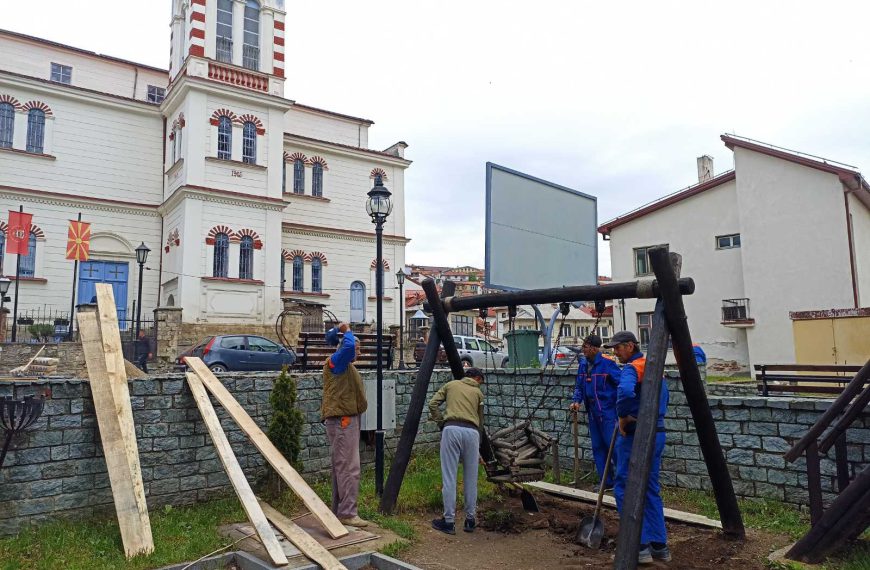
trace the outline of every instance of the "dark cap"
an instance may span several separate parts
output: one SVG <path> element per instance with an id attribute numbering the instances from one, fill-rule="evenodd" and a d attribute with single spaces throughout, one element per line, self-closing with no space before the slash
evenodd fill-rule
<path id="1" fill-rule="evenodd" d="M 485 374 L 478 368 L 474 367 L 470 367 L 465 369 L 464 373 L 465 377 L 474 378 L 480 378 L 481 380 L 485 380 Z"/>
<path id="2" fill-rule="evenodd" d="M 632 342 L 636 344 L 640 344 L 639 343 L 635 335 L 630 331 L 619 331 L 613 335 L 609 343 L 603 345 L 608 348 L 612 348 L 619 344 L 627 342 Z"/>
<path id="3" fill-rule="evenodd" d="M 588 344 L 589 346 L 599 348 L 602 346 L 602 340 L 600 336 L 595 334 L 589 334 L 584 340 L 583 344 L 586 345 Z"/>

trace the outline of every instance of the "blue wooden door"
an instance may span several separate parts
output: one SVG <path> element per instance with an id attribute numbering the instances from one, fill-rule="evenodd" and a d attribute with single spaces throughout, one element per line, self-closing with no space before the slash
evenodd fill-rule
<path id="1" fill-rule="evenodd" d="M 115 300 L 120 328 L 125 331 L 128 327 L 127 314 L 128 282 L 129 270 L 128 263 L 124 262 L 98 261 L 92 260 L 80 263 L 78 289 L 78 295 L 79 303 L 85 303 L 96 302 L 96 291 L 95 284 L 100 283 L 111 283 Z"/>
<path id="2" fill-rule="evenodd" d="M 356 281 L 351 284 L 350 291 L 350 322 L 365 322 L 365 309 L 366 303 L 365 286 L 361 281 Z"/>

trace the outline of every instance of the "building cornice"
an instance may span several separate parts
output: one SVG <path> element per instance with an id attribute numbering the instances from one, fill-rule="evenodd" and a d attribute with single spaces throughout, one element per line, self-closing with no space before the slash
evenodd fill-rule
<path id="1" fill-rule="evenodd" d="M 354 157 L 358 158 L 363 157 L 370 161 L 374 161 L 403 168 L 407 168 L 412 162 L 412 161 L 379 151 L 352 146 L 313 138 L 292 133 L 284 132 L 284 139 L 285 143 L 289 142 L 298 144 L 306 147 Z"/>
<path id="2" fill-rule="evenodd" d="M 294 103 L 293 109 L 312 114 L 336 119 L 340 119 L 355 124 L 370 126 L 374 124 L 374 121 L 331 111 L 310 106 L 299 103 Z"/>
<path id="3" fill-rule="evenodd" d="M 230 191 L 193 185 L 184 185 L 175 190 L 172 195 L 163 202 L 158 208 L 161 214 L 165 215 L 180 203 L 183 199 L 188 198 L 234 206 L 251 207 L 261 209 L 283 212 L 288 203 L 281 199 L 261 197 Z"/>
<path id="4" fill-rule="evenodd" d="M 96 101 L 122 108 L 126 111 L 134 111 L 156 116 L 160 116 L 160 106 L 154 103 L 95 90 L 76 86 L 63 84 L 44 79 L 4 70 L 0 70 L 0 84 L 5 82 L 25 88 L 31 89 L 42 94 L 58 97 L 65 97 L 91 103 Z"/>
<path id="5" fill-rule="evenodd" d="M 367 232 L 319 226 L 313 226 L 288 222 L 283 222 L 282 227 L 283 233 L 320 237 L 352 241 L 374 242 L 376 238 L 375 232 Z M 385 234 L 383 237 L 384 242 L 393 244 L 404 245 L 412 240 L 403 236 L 389 235 Z"/>
<path id="6" fill-rule="evenodd" d="M 89 210 L 97 210 L 138 215 L 159 216 L 158 205 L 99 198 L 26 188 L 0 185 L 0 195 L 11 195 L 20 200 L 43 204 L 77 207 L 85 206 Z"/>

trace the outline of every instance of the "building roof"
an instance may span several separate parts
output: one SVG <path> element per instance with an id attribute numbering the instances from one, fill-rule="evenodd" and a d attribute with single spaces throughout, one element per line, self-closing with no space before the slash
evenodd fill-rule
<path id="1" fill-rule="evenodd" d="M 157 72 L 168 74 L 168 70 L 111 56 L 110 56 L 52 41 L 41 38 L 4 29 L 0 29 L 0 34 L 11 36 L 47 45 L 72 52 L 122 64 L 129 65 L 151 70 Z"/>
<path id="2" fill-rule="evenodd" d="M 328 115 L 363 124 L 370 125 L 374 125 L 373 121 L 366 119 L 335 112 L 315 107 L 294 102 L 294 108 L 296 108 L 305 111 Z"/>

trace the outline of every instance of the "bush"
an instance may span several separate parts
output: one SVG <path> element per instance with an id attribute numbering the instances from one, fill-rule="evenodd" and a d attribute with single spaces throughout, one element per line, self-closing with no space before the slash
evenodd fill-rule
<path id="1" fill-rule="evenodd" d="M 53 325 L 45 324 L 33 324 L 28 327 L 28 331 L 35 341 L 47 342 L 54 335 L 55 329 Z"/>
<path id="2" fill-rule="evenodd" d="M 297 407 L 297 386 L 295 378 L 289 375 L 285 366 L 274 384 L 270 397 L 270 402 L 273 413 L 268 429 L 268 436 L 272 442 L 297 471 L 302 469 L 302 462 L 299 458 L 302 446 L 301 441 L 301 436 L 304 419 L 303 415 Z"/>

